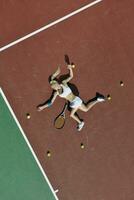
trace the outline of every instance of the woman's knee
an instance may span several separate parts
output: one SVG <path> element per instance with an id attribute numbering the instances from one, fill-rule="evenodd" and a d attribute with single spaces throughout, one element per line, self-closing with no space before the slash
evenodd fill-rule
<path id="1" fill-rule="evenodd" d="M 88 108 L 84 105 L 82 105 L 79 109 L 82 111 L 87 112 L 88 110 Z"/>
<path id="2" fill-rule="evenodd" d="M 74 117 L 76 110 L 72 110 L 70 114 L 70 117 Z"/>
<path id="3" fill-rule="evenodd" d="M 86 106 L 83 111 L 86 112 L 88 112 L 88 108 Z"/>
<path id="4" fill-rule="evenodd" d="M 70 114 L 70 117 L 73 117 L 74 115 L 74 113 L 72 111 Z"/>

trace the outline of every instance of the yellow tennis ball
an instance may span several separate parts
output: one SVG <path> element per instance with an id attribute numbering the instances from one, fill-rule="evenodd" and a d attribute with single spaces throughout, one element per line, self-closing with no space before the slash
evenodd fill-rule
<path id="1" fill-rule="evenodd" d="M 47 156 L 50 157 L 51 157 L 51 155 L 50 151 L 47 151 Z"/>
<path id="2" fill-rule="evenodd" d="M 109 95 L 107 95 L 107 99 L 110 100 L 111 100 L 111 96 Z"/>
<path id="3" fill-rule="evenodd" d="M 120 81 L 120 86 L 124 86 L 124 85 L 123 81 Z"/>
<path id="4" fill-rule="evenodd" d="M 31 117 L 29 113 L 26 114 L 27 119 L 30 119 Z"/>
<path id="5" fill-rule="evenodd" d="M 85 147 L 83 143 L 81 143 L 81 149 L 84 149 Z"/>

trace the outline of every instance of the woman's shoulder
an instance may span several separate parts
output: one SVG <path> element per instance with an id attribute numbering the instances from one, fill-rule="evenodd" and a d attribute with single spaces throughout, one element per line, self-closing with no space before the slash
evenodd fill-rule
<path id="1" fill-rule="evenodd" d="M 66 87 L 68 87 L 68 84 L 66 82 L 62 81 L 61 86 Z"/>

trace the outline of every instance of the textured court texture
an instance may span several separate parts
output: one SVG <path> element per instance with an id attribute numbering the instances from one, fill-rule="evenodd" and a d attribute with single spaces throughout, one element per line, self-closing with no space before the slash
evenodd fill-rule
<path id="1" fill-rule="evenodd" d="M 19 44 L 0 53 L 0 85 L 3 89 L 33 148 L 36 153 L 54 188 L 60 190 L 57 194 L 60 200 L 134 200 L 134 194 L 134 103 L 134 96 L 133 92 L 134 76 L 134 28 L 133 24 L 134 14 L 134 0 L 103 0 L 102 2 L 47 30 Z M 20 1 L 16 0 L 6 2 L 2 0 L 0 4 L 0 22 L 1 26 L 0 31 L 0 45 L 1 47 L 81 7 L 92 1 L 81 0 L 77 1 L 69 0 L 43 1 Z M 68 111 L 66 122 L 64 129 L 60 130 L 55 129 L 53 125 L 54 119 L 61 111 L 64 105 L 64 100 L 58 97 L 53 106 L 41 112 L 37 112 L 36 106 L 48 99 L 52 92 L 47 78 L 61 65 L 62 74 L 68 73 L 64 59 L 65 54 L 69 56 L 70 60 L 75 63 L 74 73 L 74 77 L 71 83 L 75 84 L 79 90 L 80 96 L 85 102 L 94 97 L 97 92 L 111 96 L 111 100 L 99 104 L 87 113 L 78 112 L 81 118 L 85 120 L 85 126 L 79 134 L 76 129 L 76 122 L 71 119 Z M 30 113 L 31 119 L 26 119 L 26 113 Z M 47 151 L 51 151 L 51 157 L 47 158 Z M 120 81 L 124 81 L 124 86 L 120 86 Z M 85 148 L 81 149 L 81 143 L 83 143 Z"/>

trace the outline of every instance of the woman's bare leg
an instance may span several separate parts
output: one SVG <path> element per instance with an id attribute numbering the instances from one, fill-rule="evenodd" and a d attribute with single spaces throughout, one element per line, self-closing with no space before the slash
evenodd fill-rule
<path id="1" fill-rule="evenodd" d="M 82 104 L 79 108 L 80 110 L 85 112 L 89 111 L 92 107 L 98 103 L 100 102 L 97 100 L 96 100 L 92 102 L 89 102 L 86 106 L 83 102 Z"/>
<path id="2" fill-rule="evenodd" d="M 76 108 L 73 108 L 71 112 L 70 117 L 71 117 L 76 121 L 78 122 L 78 125 L 77 128 L 79 132 L 83 127 L 84 125 L 84 121 L 81 121 L 75 113 L 78 111 L 76 110 L 80 110 L 86 112 L 89 110 L 95 105 L 100 102 L 105 101 L 105 98 L 99 97 L 101 98 L 98 98 L 92 102 L 89 102 L 86 106 L 83 102 L 80 107 Z"/>
<path id="3" fill-rule="evenodd" d="M 70 114 L 70 118 L 71 117 L 76 121 L 79 123 L 81 123 L 81 121 L 76 114 L 75 116 L 75 114 L 77 111 L 79 109 L 85 112 L 86 112 L 92 108 L 95 104 L 100 103 L 98 102 L 100 101 L 96 100 L 92 102 L 91 102 L 86 105 L 85 105 L 83 102 L 81 106 L 77 108 L 73 108 Z"/>
<path id="4" fill-rule="evenodd" d="M 78 132 L 79 130 L 80 132 L 83 127 L 85 123 L 79 119 L 77 115 L 75 114 L 78 109 L 79 108 L 75 109 L 76 108 L 72 109 L 70 116 L 71 117 L 76 121 L 77 121 L 78 125 L 77 128 Z"/>
<path id="5" fill-rule="evenodd" d="M 87 111 L 91 109 L 92 107 L 98 103 L 99 103 L 98 100 L 94 100 L 96 101 L 90 102 L 86 105 L 87 109 Z"/>
<path id="6" fill-rule="evenodd" d="M 81 121 L 75 113 L 77 112 L 78 108 L 76 110 L 75 108 L 73 109 L 72 110 L 70 114 L 70 118 L 71 117 L 76 121 L 79 123 L 81 123 Z"/>

